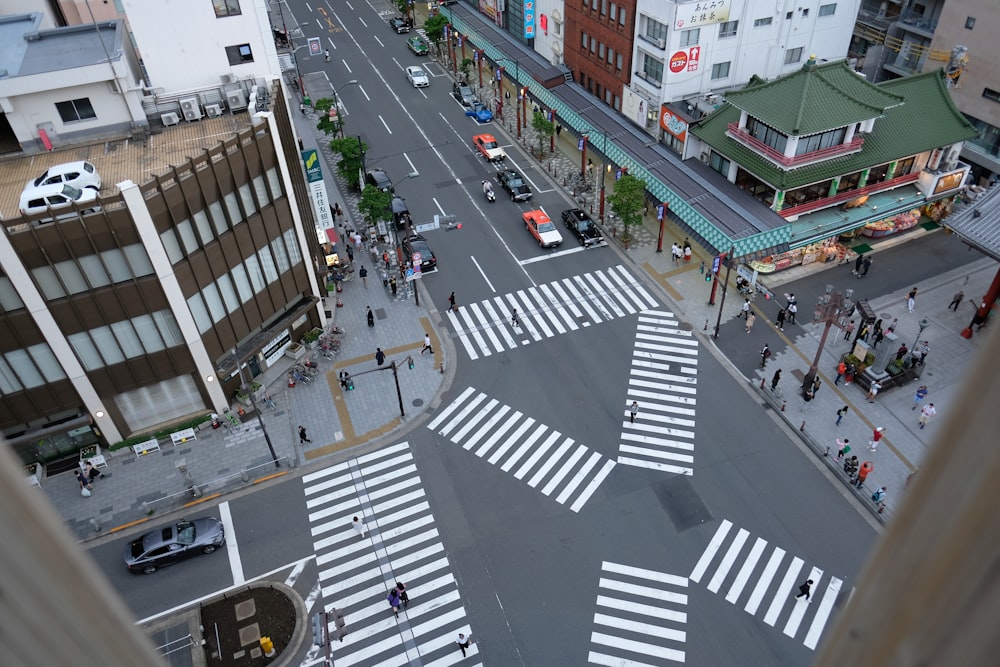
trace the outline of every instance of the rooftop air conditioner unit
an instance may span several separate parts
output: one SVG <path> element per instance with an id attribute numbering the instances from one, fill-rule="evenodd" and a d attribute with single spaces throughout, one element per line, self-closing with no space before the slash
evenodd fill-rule
<path id="1" fill-rule="evenodd" d="M 666 41 L 664 38 L 660 38 L 656 41 L 660 49 L 665 49 L 666 47 Z"/>
<path id="2" fill-rule="evenodd" d="M 169 112 L 161 115 L 160 117 L 162 122 L 164 126 L 173 126 L 178 124 L 180 119 L 178 113 Z"/>
<path id="3" fill-rule="evenodd" d="M 709 103 L 714 105 L 719 103 L 720 99 L 718 95 L 709 95 L 707 100 Z"/>
<path id="4" fill-rule="evenodd" d="M 223 107 L 219 104 L 206 104 L 205 109 L 206 115 L 210 118 L 216 118 L 221 116 L 223 112 Z"/>
<path id="5" fill-rule="evenodd" d="M 233 111 L 242 110 L 247 108 L 247 103 L 245 95 L 242 90 L 238 89 L 225 91 L 226 101 L 229 108 Z"/>
<path id="6" fill-rule="evenodd" d="M 184 98 L 179 101 L 183 115 L 185 120 L 189 122 L 199 120 L 205 115 L 202 112 L 197 98 L 191 97 L 193 98 Z"/>

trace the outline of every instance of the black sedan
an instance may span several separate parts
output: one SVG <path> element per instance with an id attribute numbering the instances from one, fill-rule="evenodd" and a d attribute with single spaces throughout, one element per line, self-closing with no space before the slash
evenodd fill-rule
<path id="1" fill-rule="evenodd" d="M 405 239 L 401 246 L 408 265 L 412 266 L 414 254 L 420 254 L 420 260 L 421 272 L 425 272 L 436 268 L 436 257 L 424 238 L 420 235 L 415 234 Z"/>
<path id="2" fill-rule="evenodd" d="M 393 17 L 388 22 L 390 27 L 398 34 L 410 33 L 410 26 L 407 20 L 401 17 Z"/>
<path id="3" fill-rule="evenodd" d="M 498 171 L 497 178 L 500 184 L 510 195 L 512 200 L 517 201 L 527 201 L 531 199 L 533 194 L 521 175 L 516 171 L 509 169 L 503 169 Z"/>
<path id="4" fill-rule="evenodd" d="M 601 232 L 588 214 L 580 209 L 576 208 L 563 211 L 562 218 L 565 224 L 585 247 L 589 247 L 599 245 L 604 243 L 604 238 Z"/>
<path id="5" fill-rule="evenodd" d="M 215 517 L 205 517 L 192 520 L 181 520 L 175 523 L 145 534 L 127 545 L 124 555 L 125 565 L 129 572 L 151 574 L 158 569 L 194 555 L 212 553 L 225 542 L 225 532 L 223 524 Z"/>
<path id="6" fill-rule="evenodd" d="M 373 169 L 366 172 L 365 177 L 365 184 L 375 187 L 385 192 L 393 192 L 394 188 L 391 180 L 383 169 Z"/>

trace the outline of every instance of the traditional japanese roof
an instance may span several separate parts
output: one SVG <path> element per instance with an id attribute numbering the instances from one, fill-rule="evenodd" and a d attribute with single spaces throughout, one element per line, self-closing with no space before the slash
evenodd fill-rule
<path id="1" fill-rule="evenodd" d="M 881 116 L 888 109 L 903 103 L 903 98 L 867 81 L 857 74 L 843 61 L 818 64 L 811 58 L 799 71 L 777 79 L 727 93 L 726 101 L 788 136 L 804 136 L 842 127 Z"/>
<path id="2" fill-rule="evenodd" d="M 866 136 L 861 151 L 787 170 L 782 169 L 750 148 L 727 135 L 728 125 L 739 120 L 741 110 L 727 101 L 722 107 L 691 128 L 693 134 L 724 156 L 779 190 L 789 190 L 865 169 L 973 138 L 978 133 L 954 105 L 946 88 L 944 72 L 938 70 L 880 83 L 877 87 L 892 96 L 904 100 L 902 104 L 887 109 L 884 117 L 877 120 L 871 133 Z M 752 88 L 759 90 L 768 84 L 758 84 Z"/>

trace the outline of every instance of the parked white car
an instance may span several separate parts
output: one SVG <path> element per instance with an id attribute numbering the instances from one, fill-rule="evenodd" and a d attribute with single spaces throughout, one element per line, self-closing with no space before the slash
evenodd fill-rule
<path id="1" fill-rule="evenodd" d="M 81 189 L 70 185 L 57 183 L 52 185 L 32 186 L 22 191 L 19 209 L 26 214 L 32 214 L 44 212 L 48 209 L 59 209 L 68 207 L 75 202 L 85 213 L 98 210 L 98 205 L 86 209 L 86 205 L 95 201 L 98 195 L 98 190 L 88 187 Z"/>
<path id="2" fill-rule="evenodd" d="M 406 75 L 412 86 L 417 88 L 429 86 L 429 77 L 423 68 L 418 66 L 410 66 L 406 68 Z"/>
<path id="3" fill-rule="evenodd" d="M 66 184 L 79 189 L 89 188 L 100 190 L 102 186 L 102 180 L 94 165 L 86 161 L 76 161 L 53 166 L 46 170 L 43 174 L 27 183 L 26 188 L 60 184 Z"/>

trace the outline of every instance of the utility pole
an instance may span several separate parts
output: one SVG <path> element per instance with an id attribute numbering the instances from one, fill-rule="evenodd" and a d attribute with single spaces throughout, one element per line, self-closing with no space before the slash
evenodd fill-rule
<path id="1" fill-rule="evenodd" d="M 808 371 L 805 375 L 802 386 L 803 393 L 812 387 L 815 378 L 818 371 L 818 367 L 831 327 L 835 325 L 839 328 L 844 328 L 841 320 L 854 310 L 854 304 L 851 300 L 854 290 L 848 289 L 843 294 L 839 291 L 834 292 L 834 286 L 827 284 L 825 294 L 818 299 L 816 312 L 814 318 L 814 323 L 825 323 L 824 328 L 815 357 Z"/>
<path id="2" fill-rule="evenodd" d="M 261 413 L 257 406 L 255 396 L 251 385 L 246 383 L 244 378 L 243 371 L 235 346 L 232 351 L 241 383 L 241 390 L 247 393 L 250 398 L 251 404 L 256 416 L 271 456 L 276 468 L 280 468 L 280 463 L 262 418 Z"/>

